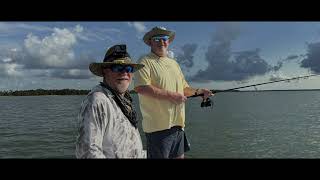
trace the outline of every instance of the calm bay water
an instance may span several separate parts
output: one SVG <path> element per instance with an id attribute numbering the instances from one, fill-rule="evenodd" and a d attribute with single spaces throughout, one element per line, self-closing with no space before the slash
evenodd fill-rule
<path id="1" fill-rule="evenodd" d="M 201 98 L 188 99 L 186 113 L 187 120 L 185 129 L 191 144 L 191 150 L 185 155 L 189 158 L 320 158 L 320 91 L 285 91 L 281 92 L 237 92 L 220 93 L 213 97 L 214 108 L 200 108 Z M 83 96 L 29 96 L 25 97 L 0 97 L 0 158 L 74 158 L 75 141 L 77 134 L 77 116 Z M 145 140 L 144 134 L 140 130 L 144 144 Z M 138 103 L 135 107 L 139 109 Z"/>

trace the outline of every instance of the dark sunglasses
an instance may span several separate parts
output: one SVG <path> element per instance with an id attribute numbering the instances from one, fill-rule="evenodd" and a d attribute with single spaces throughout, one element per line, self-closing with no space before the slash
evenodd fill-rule
<path id="1" fill-rule="evenodd" d="M 156 42 L 160 42 L 160 40 L 167 41 L 169 40 L 169 36 L 155 36 L 151 38 L 153 39 L 152 40 Z"/>
<path id="2" fill-rule="evenodd" d="M 127 65 L 114 65 L 110 67 L 111 71 L 114 72 L 122 72 L 133 73 L 134 69 L 133 66 Z"/>

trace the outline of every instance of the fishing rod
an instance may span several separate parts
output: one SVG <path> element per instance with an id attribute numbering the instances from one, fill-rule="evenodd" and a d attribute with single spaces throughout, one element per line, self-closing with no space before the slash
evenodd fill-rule
<path id="1" fill-rule="evenodd" d="M 254 87 L 262 85 L 274 83 L 278 82 L 287 81 L 301 79 L 303 78 L 306 79 L 313 76 L 319 76 L 320 74 L 310 74 L 312 75 L 301 76 L 290 78 L 273 81 L 270 81 L 262 83 L 255 84 L 244 86 L 234 88 L 223 90 L 209 90 L 214 94 L 222 92 L 226 92 L 233 91 L 239 89 L 251 87 Z M 202 101 L 204 102 L 201 103 L 201 107 L 207 107 L 213 105 L 210 103 L 212 103 L 210 99 L 208 98 Z M 194 95 L 187 97 L 189 98 L 201 96 L 205 95 L 203 93 L 201 94 Z"/>

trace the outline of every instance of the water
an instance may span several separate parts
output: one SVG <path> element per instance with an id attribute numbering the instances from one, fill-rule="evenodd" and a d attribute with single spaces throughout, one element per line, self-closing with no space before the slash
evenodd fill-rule
<path id="1" fill-rule="evenodd" d="M 28 96 L 26 97 L 0 97 L 1 116 L 0 123 L 0 158 L 74 158 L 74 138 L 76 135 L 76 119 L 82 96 Z"/>
<path id="2" fill-rule="evenodd" d="M 232 92 L 218 94 L 213 98 L 214 108 L 200 109 L 201 98 L 188 99 L 186 113 L 187 120 L 185 129 L 191 144 L 191 150 L 185 155 L 189 158 L 320 158 L 320 91 L 287 91 L 283 92 L 244 92 L 240 93 Z M 74 158 L 75 140 L 77 133 L 77 115 L 83 96 L 30 96 L 26 97 L 0 97 L 0 158 Z M 145 147 L 145 137 L 141 130 L 143 142 Z M 135 107 L 140 108 L 136 103 Z"/>

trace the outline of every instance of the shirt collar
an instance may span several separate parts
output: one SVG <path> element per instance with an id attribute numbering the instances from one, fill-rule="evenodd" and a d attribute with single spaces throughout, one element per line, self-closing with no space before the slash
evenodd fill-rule
<path id="1" fill-rule="evenodd" d="M 166 59 L 169 57 L 161 57 L 152 52 L 150 52 L 149 55 L 150 57 L 158 60 L 162 59 Z"/>

